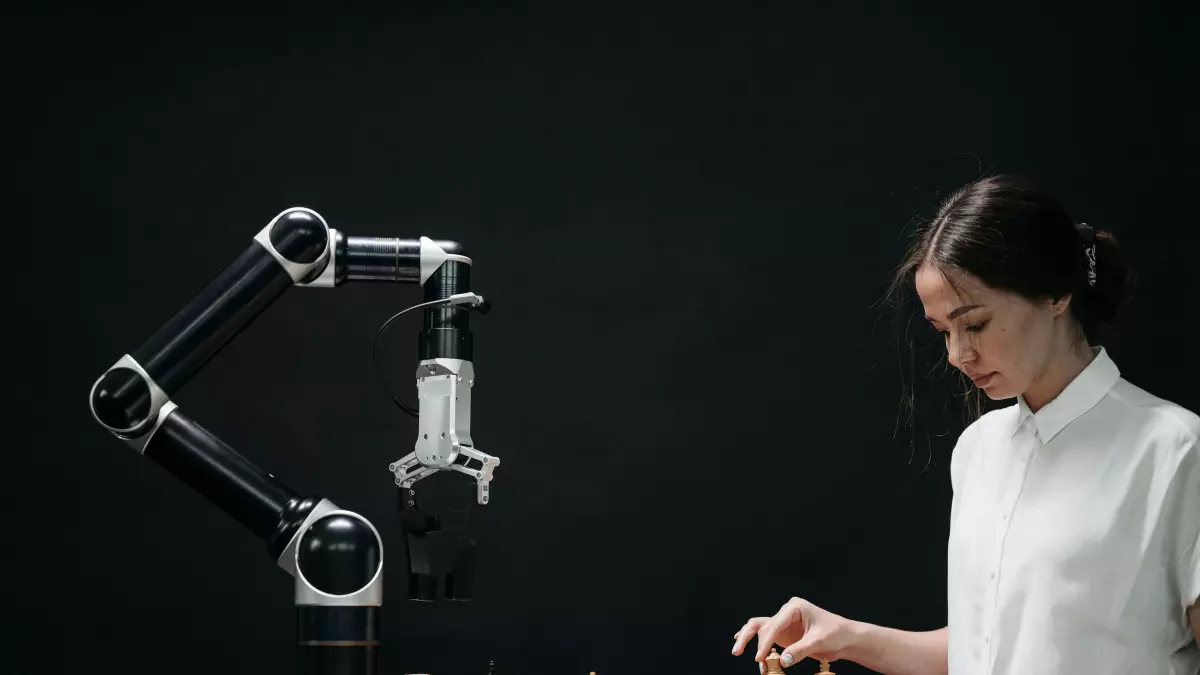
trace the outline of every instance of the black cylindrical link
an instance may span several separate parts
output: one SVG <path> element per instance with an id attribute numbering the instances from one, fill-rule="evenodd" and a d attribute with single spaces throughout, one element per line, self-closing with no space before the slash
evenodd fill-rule
<path id="1" fill-rule="evenodd" d="M 472 336 L 469 330 L 469 310 L 462 306 L 438 306 L 425 309 L 423 327 L 419 337 L 419 356 L 421 360 L 440 358 L 471 360 L 473 351 Z M 461 261 L 446 260 L 425 283 L 424 298 L 425 302 L 443 299 L 452 295 L 470 291 L 470 277 L 471 265 Z"/>
<path id="2" fill-rule="evenodd" d="M 168 395 L 172 395 L 211 358 L 281 294 L 294 284 L 292 279 L 275 258 L 258 242 L 252 242 L 245 251 L 135 351 L 132 356 Z"/>
<path id="3" fill-rule="evenodd" d="M 396 238 L 347 236 L 346 241 L 345 257 L 346 261 L 346 279 L 353 281 L 375 281 L 413 283 L 418 283 L 420 278 L 420 241 L 416 239 L 400 239 Z"/>
<path id="4" fill-rule="evenodd" d="M 297 644 L 298 672 L 302 675 L 372 675 L 376 672 L 379 642 L 380 607 L 374 606 L 318 606 L 302 605 L 297 607 Z"/>
<path id="5" fill-rule="evenodd" d="M 167 418 L 146 445 L 144 454 L 209 501 L 268 542 L 279 526 L 281 514 L 288 505 L 297 500 L 297 495 L 274 477 L 258 468 L 176 408 Z"/>

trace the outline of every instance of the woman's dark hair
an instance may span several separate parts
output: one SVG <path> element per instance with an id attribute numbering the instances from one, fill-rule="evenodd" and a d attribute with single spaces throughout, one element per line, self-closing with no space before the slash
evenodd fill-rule
<path id="1" fill-rule="evenodd" d="M 1049 298 L 1056 299 L 1071 293 L 1070 309 L 1088 345 L 1098 343 L 1100 326 L 1114 319 L 1126 299 L 1127 271 L 1114 236 L 1076 222 L 1053 198 L 1017 177 L 1001 175 L 981 179 L 957 190 L 942 202 L 935 218 L 921 227 L 894 277 L 889 295 L 893 300 L 900 291 L 911 284 L 918 269 L 928 264 L 939 270 L 967 272 L 995 289 L 1009 291 L 1033 301 Z M 976 412 L 982 406 L 976 391 Z"/>

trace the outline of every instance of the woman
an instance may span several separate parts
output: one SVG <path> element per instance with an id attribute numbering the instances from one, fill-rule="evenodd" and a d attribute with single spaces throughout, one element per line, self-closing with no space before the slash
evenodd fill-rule
<path id="1" fill-rule="evenodd" d="M 978 181 L 951 195 L 923 231 L 897 275 L 897 283 L 914 282 L 928 321 L 944 336 L 948 361 L 991 400 L 1016 399 L 1016 403 L 977 417 L 959 437 L 949 466 L 953 492 L 948 549 L 948 627 L 931 632 L 905 632 L 847 619 L 795 597 L 771 617 L 752 618 L 735 636 L 735 656 L 757 635 L 757 661 L 762 662 L 774 644 L 784 648 L 780 661 L 787 667 L 806 657 L 849 660 L 886 675 L 972 674 L 1043 675 L 1060 673 L 1198 675 L 1200 660 L 1200 416 L 1150 394 L 1123 379 L 1109 354 L 1096 344 L 1096 327 L 1114 317 L 1125 288 L 1125 272 L 1113 237 L 1078 225 L 1051 199 L 1018 180 L 1001 176 Z"/>

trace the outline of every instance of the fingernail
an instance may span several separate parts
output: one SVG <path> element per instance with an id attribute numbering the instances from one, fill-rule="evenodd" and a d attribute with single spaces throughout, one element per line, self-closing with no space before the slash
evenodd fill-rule
<path id="1" fill-rule="evenodd" d="M 785 653 L 781 658 L 781 661 L 784 666 L 787 666 L 791 665 L 794 659 L 793 655 L 789 653 Z"/>
<path id="2" fill-rule="evenodd" d="M 758 666 L 760 673 L 760 675 L 764 673 L 764 665 L 762 662 L 758 662 Z"/>

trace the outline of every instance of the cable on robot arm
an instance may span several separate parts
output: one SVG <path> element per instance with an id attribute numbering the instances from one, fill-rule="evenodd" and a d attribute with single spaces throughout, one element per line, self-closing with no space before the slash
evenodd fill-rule
<path id="1" fill-rule="evenodd" d="M 490 306 L 484 298 L 473 293 L 468 292 L 453 295 L 446 298 L 425 302 L 409 307 L 393 315 L 382 324 L 377 333 L 372 346 L 372 359 L 377 380 L 391 400 L 404 412 L 415 418 L 419 418 L 419 411 L 400 400 L 388 386 L 380 365 L 378 347 L 381 339 L 388 328 L 398 319 L 411 311 L 439 306 L 465 305 L 485 315 L 490 310 Z"/>
<path id="2" fill-rule="evenodd" d="M 120 357 L 93 384 L 88 401 L 93 416 L 109 432 L 167 470 L 238 521 L 267 540 L 273 556 L 281 556 L 288 543 L 287 534 L 297 532 L 319 502 L 304 499 L 186 416 L 172 399 L 194 375 L 290 287 L 336 287 L 349 280 L 420 284 L 461 247 L 453 242 L 436 242 L 428 238 L 412 239 L 348 237 L 330 227 L 316 211 L 298 207 L 282 211 L 256 234 L 239 255 L 135 350 Z"/>
<path id="3" fill-rule="evenodd" d="M 93 383 L 88 400 L 92 415 L 107 431 L 162 467 L 264 540 L 274 561 L 294 578 L 299 665 L 301 672 L 374 673 L 379 634 L 379 608 L 382 604 L 383 548 L 380 534 L 367 519 L 320 497 L 302 497 L 187 416 L 172 399 L 196 373 L 290 287 L 331 288 L 350 280 L 418 284 L 425 288 L 426 301 L 389 319 L 384 328 L 409 311 L 424 307 L 426 314 L 418 351 L 420 365 L 431 374 L 416 379 L 423 413 L 431 400 L 445 401 L 446 375 L 432 375 L 435 363 L 468 383 L 461 402 L 445 405 L 450 415 L 421 415 L 421 425 L 436 424 L 450 443 L 433 447 L 418 440 L 423 476 L 429 471 L 448 469 L 460 457 L 482 457 L 491 462 L 486 474 L 475 472 L 484 504 L 491 469 L 499 461 L 474 451 L 469 434 L 469 385 L 474 381 L 467 309 L 487 310 L 484 300 L 468 290 L 471 262 L 460 245 L 452 241 L 344 236 L 311 209 L 294 208 L 283 211 L 260 230 L 239 256 L 135 350 L 122 356 Z"/>

